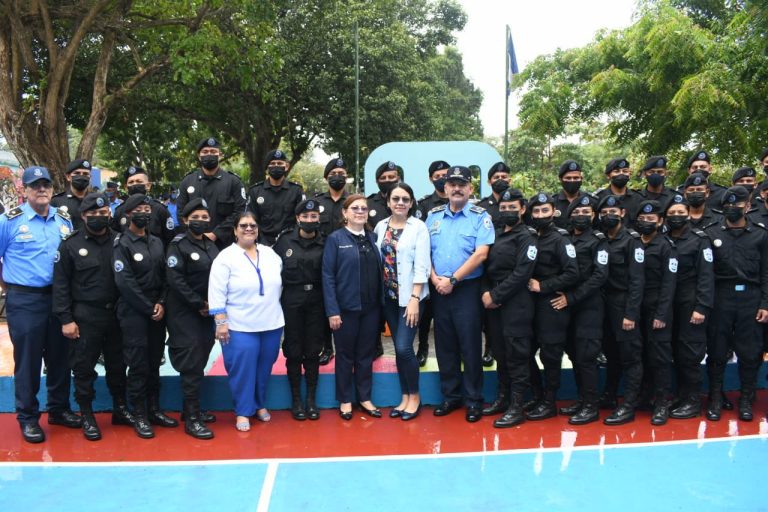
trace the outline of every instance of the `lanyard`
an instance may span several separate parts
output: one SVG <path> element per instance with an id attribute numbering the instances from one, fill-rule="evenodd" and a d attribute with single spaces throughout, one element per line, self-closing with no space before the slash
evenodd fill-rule
<path id="1" fill-rule="evenodd" d="M 253 267 L 256 271 L 259 279 L 259 286 L 260 284 L 259 293 L 260 296 L 264 296 L 264 285 L 259 266 L 260 256 L 257 250 L 257 262 L 255 265 L 246 252 L 244 254 L 249 262 Z"/>

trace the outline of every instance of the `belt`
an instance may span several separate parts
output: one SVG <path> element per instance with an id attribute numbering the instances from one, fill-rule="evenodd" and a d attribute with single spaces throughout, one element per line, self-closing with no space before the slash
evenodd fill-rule
<path id="1" fill-rule="evenodd" d="M 305 291 L 311 291 L 315 289 L 319 285 L 316 285 L 311 283 L 309 284 L 289 284 L 285 286 L 288 287 L 295 288 L 299 288 Z"/>
<path id="2" fill-rule="evenodd" d="M 737 292 L 742 292 L 748 289 L 758 286 L 751 283 L 735 283 L 732 281 L 720 282 L 715 284 L 719 288 L 723 288 L 729 290 L 733 290 Z"/>
<path id="3" fill-rule="evenodd" d="M 116 304 L 112 302 L 108 302 L 106 303 L 102 302 L 90 301 L 75 301 L 75 303 L 91 307 L 98 309 L 113 310 Z"/>
<path id="4" fill-rule="evenodd" d="M 8 290 L 12 290 L 29 293 L 44 294 L 52 294 L 52 285 L 41 287 L 33 287 L 9 283 L 5 283 Z"/>

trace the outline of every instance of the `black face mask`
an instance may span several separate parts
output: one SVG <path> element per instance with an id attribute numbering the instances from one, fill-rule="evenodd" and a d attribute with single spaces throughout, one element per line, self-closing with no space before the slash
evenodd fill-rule
<path id="1" fill-rule="evenodd" d="M 332 176 L 328 178 L 328 183 L 330 188 L 336 191 L 340 191 L 345 187 L 346 183 L 346 177 L 342 176 Z"/>
<path id="2" fill-rule="evenodd" d="M 317 232 L 320 227 L 320 221 L 304 222 L 299 221 L 297 224 L 299 228 L 307 233 L 311 234 Z"/>
<path id="3" fill-rule="evenodd" d="M 676 230 L 682 228 L 687 224 L 688 220 L 687 216 L 679 215 L 675 215 L 667 217 L 666 222 L 667 226 L 672 230 Z"/>
<path id="4" fill-rule="evenodd" d="M 582 185 L 582 181 L 562 181 L 562 187 L 569 195 L 573 195 L 577 193 L 580 189 Z"/>
<path id="5" fill-rule="evenodd" d="M 649 235 L 657 231 L 658 228 L 657 223 L 648 221 L 638 220 L 635 224 L 638 232 L 643 235 Z"/>
<path id="6" fill-rule="evenodd" d="M 570 220 L 572 227 L 580 231 L 584 231 L 592 226 L 592 218 L 588 215 L 572 215 Z"/>
<path id="7" fill-rule="evenodd" d="M 445 191 L 446 177 L 436 179 L 433 183 L 433 185 L 436 191 L 440 193 L 444 193 Z"/>
<path id="8" fill-rule="evenodd" d="M 706 196 L 704 192 L 692 192 L 686 194 L 687 200 L 691 207 L 697 208 L 703 205 L 706 200 Z"/>
<path id="9" fill-rule="evenodd" d="M 659 174 L 650 174 L 647 178 L 648 185 L 655 188 L 663 185 L 665 181 L 666 176 L 663 176 Z"/>
<path id="10" fill-rule="evenodd" d="M 723 207 L 723 213 L 726 220 L 732 223 L 739 222 L 744 216 L 744 209 L 740 207 L 731 206 Z"/>
<path id="11" fill-rule="evenodd" d="M 200 162 L 203 168 L 207 170 L 212 170 L 216 169 L 219 165 L 219 155 L 205 155 L 200 158 Z"/>
<path id="12" fill-rule="evenodd" d="M 499 217 L 503 222 L 507 226 L 511 227 L 515 226 L 519 223 L 520 219 L 520 211 L 504 211 L 499 213 Z"/>
<path id="13" fill-rule="evenodd" d="M 149 222 L 150 218 L 150 213 L 133 213 L 131 216 L 131 221 L 135 226 L 139 228 L 143 228 L 147 226 Z"/>
<path id="14" fill-rule="evenodd" d="M 509 182 L 505 180 L 496 180 L 491 186 L 494 193 L 500 194 L 502 193 L 509 188 Z"/>
<path id="15" fill-rule="evenodd" d="M 72 176 L 72 187 L 76 190 L 81 191 L 86 190 L 90 183 L 90 178 L 87 176 Z"/>
<path id="16" fill-rule="evenodd" d="M 625 188 L 629 181 L 629 176 L 622 174 L 618 174 L 620 175 L 613 176 L 610 181 L 613 186 L 619 189 Z"/>
<path id="17" fill-rule="evenodd" d="M 146 185 L 145 184 L 141 184 L 139 185 L 132 185 L 127 187 L 127 190 L 129 195 L 133 195 L 137 194 L 146 195 L 147 191 Z"/>
<path id="18" fill-rule="evenodd" d="M 530 222 L 532 227 L 538 231 L 544 229 L 548 227 L 552 224 L 554 216 L 539 218 L 531 218 Z"/>
<path id="19" fill-rule="evenodd" d="M 749 194 L 752 194 L 755 188 L 755 185 L 751 185 L 743 184 L 744 185 L 740 185 L 745 188 Z"/>
<path id="20" fill-rule="evenodd" d="M 109 216 L 93 216 L 91 217 L 86 217 L 85 221 L 87 229 L 92 232 L 97 233 L 101 232 L 107 228 L 109 224 Z"/>
<path id="21" fill-rule="evenodd" d="M 282 167 L 269 167 L 268 172 L 269 176 L 276 181 L 281 179 L 287 174 L 287 170 Z"/>
<path id="22" fill-rule="evenodd" d="M 389 181 L 391 182 L 379 182 L 377 183 L 380 193 L 385 196 L 393 189 L 394 189 L 398 182 L 394 181 Z"/>
<path id="23" fill-rule="evenodd" d="M 188 224 L 189 231 L 198 236 L 210 231 L 210 222 L 201 220 L 191 220 Z"/>
<path id="24" fill-rule="evenodd" d="M 614 214 L 607 214 L 600 217 L 600 224 L 605 230 L 610 230 L 618 226 L 621 221 L 621 216 Z"/>
<path id="25" fill-rule="evenodd" d="M 711 173 L 709 171 L 703 170 L 702 170 L 695 171 L 708 179 Z"/>

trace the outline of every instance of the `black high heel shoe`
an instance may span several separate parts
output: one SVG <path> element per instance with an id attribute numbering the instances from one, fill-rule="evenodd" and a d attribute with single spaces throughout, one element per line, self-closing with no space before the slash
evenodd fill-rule
<path id="1" fill-rule="evenodd" d="M 389 413 L 389 417 L 392 418 L 397 418 L 401 416 L 403 412 L 404 411 L 396 408 L 393 408 Z"/>
<path id="2" fill-rule="evenodd" d="M 414 419 L 419 416 L 422 406 L 420 402 L 416 410 L 412 413 L 406 412 L 408 411 L 403 410 L 400 416 L 401 420 L 404 421 L 408 421 Z"/>
<path id="3" fill-rule="evenodd" d="M 352 419 L 353 415 L 352 411 L 349 411 L 345 412 L 340 409 L 339 410 L 339 415 L 343 420 L 348 421 Z"/>
<path id="4" fill-rule="evenodd" d="M 368 415 L 374 418 L 381 418 L 382 416 L 381 410 L 377 408 L 371 409 L 369 409 L 365 407 L 361 404 L 359 403 L 358 405 L 361 410 Z"/>

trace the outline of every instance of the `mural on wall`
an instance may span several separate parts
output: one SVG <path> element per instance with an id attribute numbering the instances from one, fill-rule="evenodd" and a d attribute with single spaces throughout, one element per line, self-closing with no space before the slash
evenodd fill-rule
<path id="1" fill-rule="evenodd" d="M 22 203 L 22 188 L 20 175 L 22 170 L 20 169 L 15 171 L 6 166 L 0 166 L 0 203 L 3 212 Z"/>

